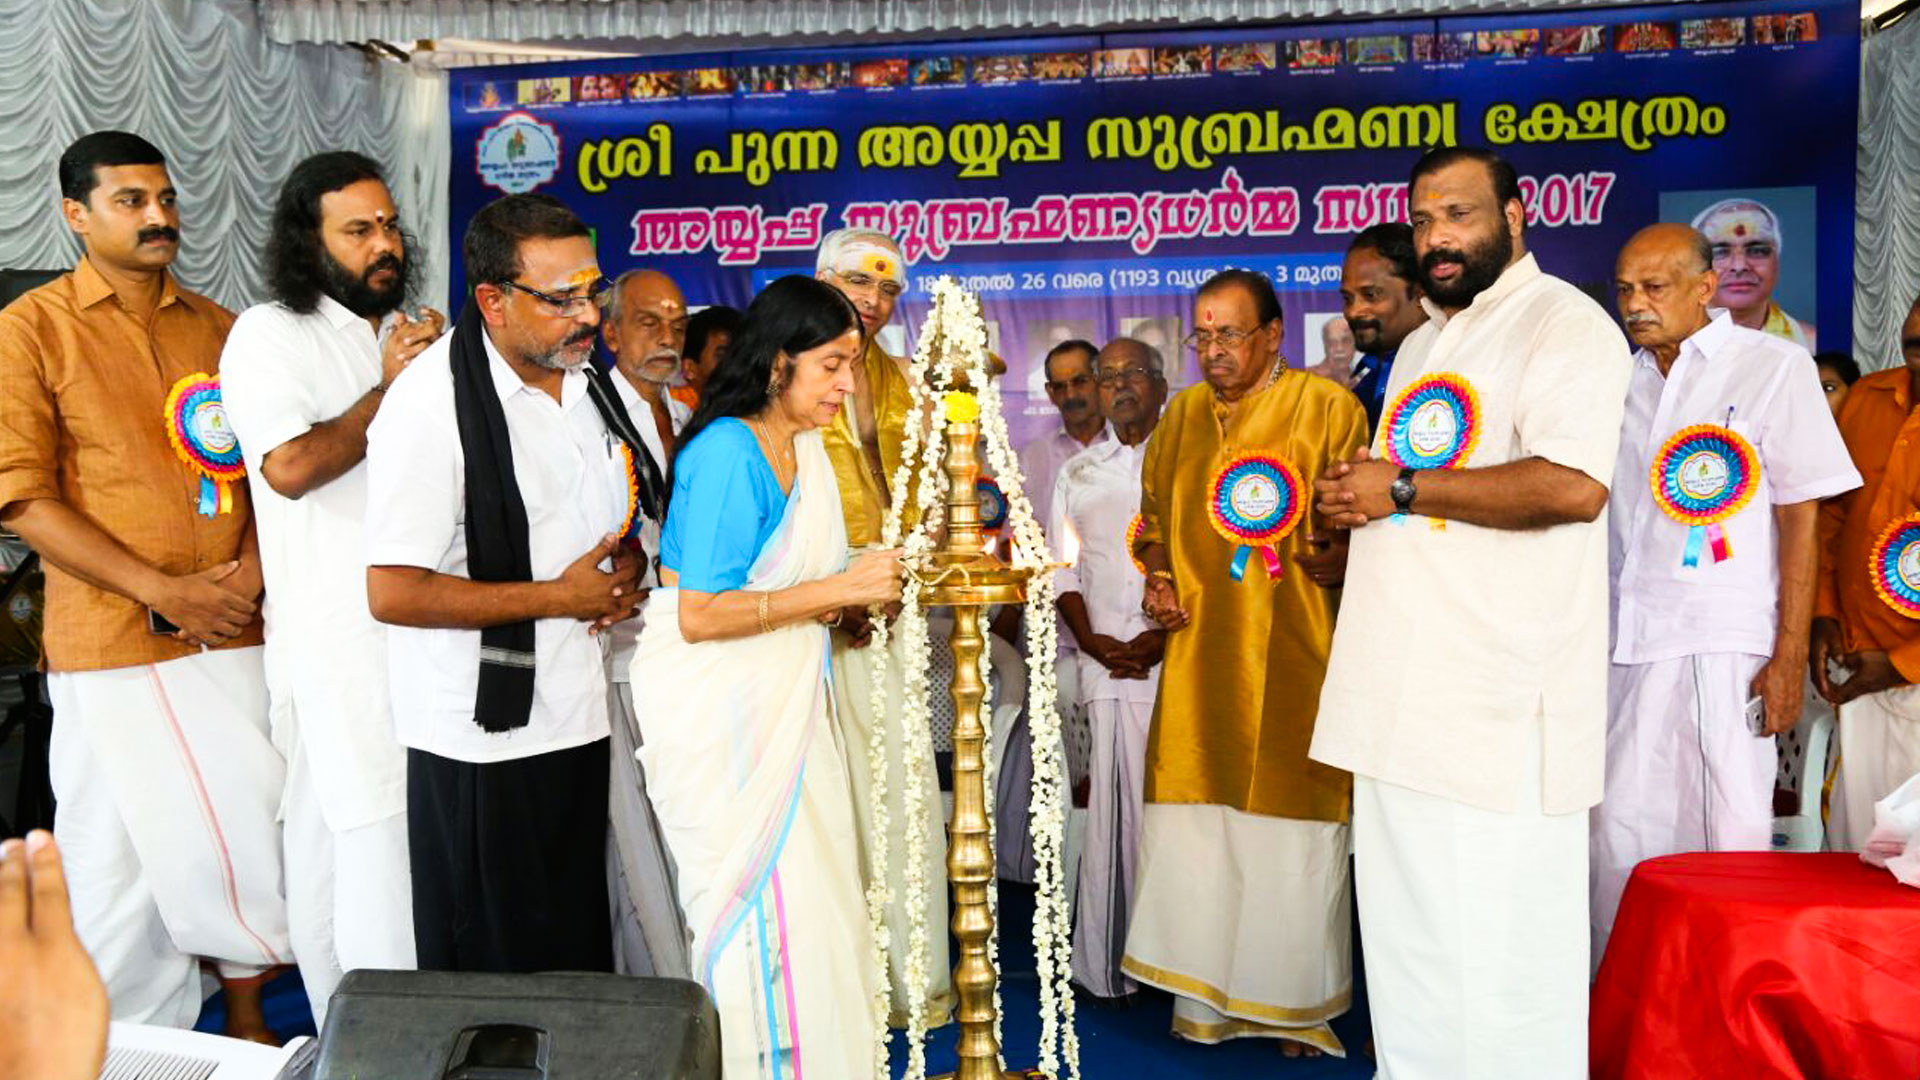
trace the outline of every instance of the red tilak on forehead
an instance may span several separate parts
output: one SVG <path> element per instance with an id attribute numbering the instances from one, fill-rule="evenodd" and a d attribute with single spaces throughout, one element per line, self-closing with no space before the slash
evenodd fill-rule
<path id="1" fill-rule="evenodd" d="M 1209 306 L 1203 309 L 1203 314 L 1204 320 L 1207 324 L 1211 325 L 1215 323 L 1215 316 L 1212 308 Z"/>
<path id="2" fill-rule="evenodd" d="M 1747 233 L 1747 227 L 1743 224 L 1737 224 L 1734 229 L 1734 235 L 1737 237 L 1744 237 Z"/>

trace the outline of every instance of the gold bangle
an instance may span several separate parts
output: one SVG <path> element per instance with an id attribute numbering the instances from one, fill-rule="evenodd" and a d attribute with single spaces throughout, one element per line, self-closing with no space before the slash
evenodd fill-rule
<path id="1" fill-rule="evenodd" d="M 769 618 L 770 598 L 770 593 L 763 591 L 758 594 L 757 611 L 759 626 L 762 634 L 770 633 L 772 629 Z"/>

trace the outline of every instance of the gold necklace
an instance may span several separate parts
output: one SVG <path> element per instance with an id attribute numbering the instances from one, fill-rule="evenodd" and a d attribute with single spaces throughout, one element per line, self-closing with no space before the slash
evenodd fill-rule
<path id="1" fill-rule="evenodd" d="M 790 442 L 784 449 L 777 445 L 762 423 L 752 419 L 746 421 L 755 434 L 757 439 L 770 458 L 775 470 L 777 478 L 784 470 L 790 476 L 793 468 L 793 449 Z"/>
<path id="2" fill-rule="evenodd" d="M 1220 399 L 1216 393 L 1215 400 L 1216 413 L 1222 421 L 1234 415 L 1241 403 L 1275 385 L 1287 367 L 1284 356 L 1278 358 L 1268 377 L 1259 388 L 1250 391 L 1231 402 Z"/>

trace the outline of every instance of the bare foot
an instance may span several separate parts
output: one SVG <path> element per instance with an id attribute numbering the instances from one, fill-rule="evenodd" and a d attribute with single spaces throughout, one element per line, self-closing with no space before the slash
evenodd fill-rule
<path id="1" fill-rule="evenodd" d="M 277 968 L 261 975 L 248 978 L 220 978 L 225 993 L 227 1013 L 224 1034 L 229 1037 L 276 1047 L 283 1044 L 266 1023 L 262 1002 L 262 986 L 278 972 Z"/>
<path id="2" fill-rule="evenodd" d="M 1290 1058 L 1318 1058 L 1323 1056 L 1323 1051 L 1312 1045 L 1292 1040 L 1284 1040 L 1281 1047 L 1283 1056 Z"/>

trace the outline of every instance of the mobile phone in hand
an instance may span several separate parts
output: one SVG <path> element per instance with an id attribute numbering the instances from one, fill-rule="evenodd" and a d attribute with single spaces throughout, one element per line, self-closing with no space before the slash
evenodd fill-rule
<path id="1" fill-rule="evenodd" d="M 147 614 L 150 634 L 170 636 L 177 634 L 180 628 L 154 609 L 149 608 Z"/>
<path id="2" fill-rule="evenodd" d="M 1749 730 L 1754 736 L 1763 736 L 1765 732 L 1766 721 L 1764 701 L 1761 697 L 1755 696 L 1748 700 L 1745 707 L 1746 722 Z"/>

